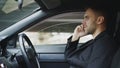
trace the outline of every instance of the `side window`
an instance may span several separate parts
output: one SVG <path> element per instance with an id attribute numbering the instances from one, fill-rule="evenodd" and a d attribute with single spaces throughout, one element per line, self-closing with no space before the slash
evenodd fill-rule
<path id="1" fill-rule="evenodd" d="M 29 29 L 25 31 L 24 31 L 30 39 L 34 46 L 35 45 L 39 45 L 52 44 L 65 44 L 67 43 L 67 39 L 72 35 L 74 30 L 77 25 L 80 25 L 83 18 L 83 16 L 84 12 L 71 12 L 69 13 L 65 13 L 54 16 L 43 21 L 34 26 Z M 83 43 L 91 39 L 93 37 L 90 35 L 88 35 L 80 39 L 80 43 Z"/>

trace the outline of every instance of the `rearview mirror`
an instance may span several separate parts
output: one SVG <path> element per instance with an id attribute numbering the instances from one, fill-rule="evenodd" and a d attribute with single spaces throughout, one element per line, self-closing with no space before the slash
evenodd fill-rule
<path id="1" fill-rule="evenodd" d="M 22 9 L 23 1 L 24 0 L 16 0 L 18 3 L 18 8 L 21 9 Z"/>

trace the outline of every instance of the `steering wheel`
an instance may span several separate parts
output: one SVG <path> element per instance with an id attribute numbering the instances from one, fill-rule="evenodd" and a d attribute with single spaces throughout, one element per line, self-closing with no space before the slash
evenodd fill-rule
<path id="1" fill-rule="evenodd" d="M 19 45 L 20 45 L 21 50 L 23 57 L 27 66 L 27 68 L 40 68 L 40 64 L 39 64 L 38 57 L 36 51 L 35 51 L 34 47 L 31 42 L 30 39 L 27 37 L 27 35 L 23 33 L 21 33 L 18 35 L 18 39 L 19 39 L 18 41 L 19 41 Z M 26 43 L 27 43 L 28 47 L 26 48 Z M 25 42 L 27 42 L 25 43 Z"/>

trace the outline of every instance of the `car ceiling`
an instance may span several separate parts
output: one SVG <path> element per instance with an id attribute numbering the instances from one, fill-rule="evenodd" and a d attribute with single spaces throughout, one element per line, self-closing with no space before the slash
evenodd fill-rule
<path id="1" fill-rule="evenodd" d="M 109 7 L 113 9 L 119 9 L 120 4 L 119 6 L 119 0 L 35 0 L 39 5 L 42 9 L 46 10 L 53 9 L 58 9 L 56 8 L 60 9 L 58 8 L 69 9 L 81 9 L 81 10 L 86 6 L 89 4 L 96 4 L 94 5 L 98 6 L 96 5 L 100 3 L 101 5 L 99 6 Z"/>
<path id="2" fill-rule="evenodd" d="M 88 0 L 35 0 L 39 5 L 41 9 L 45 11 L 51 10 L 55 9 L 53 10 L 64 9 L 73 9 L 71 10 L 75 9 L 78 9 L 83 10 L 83 7 L 86 6 L 85 3 L 86 5 L 89 0 L 87 1 Z M 0 24 L 0 31 L 13 24 L 19 21 L 29 15 L 30 14 L 26 15 L 24 14 L 28 13 L 32 13 L 34 9 L 38 8 L 38 4 L 37 6 L 36 3 L 31 3 L 33 4 L 29 4 L 29 8 L 28 6 L 23 7 L 24 10 L 15 10 L 12 12 L 7 14 L 4 12 L 2 10 L 0 10 L 0 19 L 1 17 Z M 83 14 L 83 12 L 81 16 L 78 16 L 74 14 L 72 15 L 71 13 L 72 18 L 70 18 L 70 16 L 68 17 L 67 15 L 65 16 L 58 17 L 49 19 L 50 20 L 46 20 L 46 22 L 51 22 L 51 21 L 55 23 L 58 22 L 58 21 L 55 21 L 59 19 L 60 22 L 62 19 L 63 21 L 61 22 L 68 21 L 69 21 L 75 18 L 80 19 L 82 19 Z M 104 0 L 105 4 L 106 4 L 112 8 L 114 8 L 118 9 L 118 7 L 117 0 L 116 1 L 115 3 L 115 0 L 110 0 L 112 1 L 108 0 Z M 1 3 L 0 8 L 2 9 L 3 6 L 1 6 L 9 0 L 4 0 L 6 1 L 0 2 L 0 5 Z M 90 1 L 94 3 L 98 1 L 96 0 L 90 0 Z M 114 6 L 112 5 L 113 3 L 114 5 Z M 26 1 L 28 0 L 23 0 Z M 103 0 L 98 0 L 101 1 Z M 69 20 L 68 19 L 69 17 Z"/>

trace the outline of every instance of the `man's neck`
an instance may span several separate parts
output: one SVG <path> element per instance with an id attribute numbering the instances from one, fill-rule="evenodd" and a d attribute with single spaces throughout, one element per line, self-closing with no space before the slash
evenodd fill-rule
<path id="1" fill-rule="evenodd" d="M 101 32 L 105 31 L 105 28 L 101 28 L 103 29 L 98 29 L 91 35 L 93 35 L 93 39 L 95 39 Z"/>

